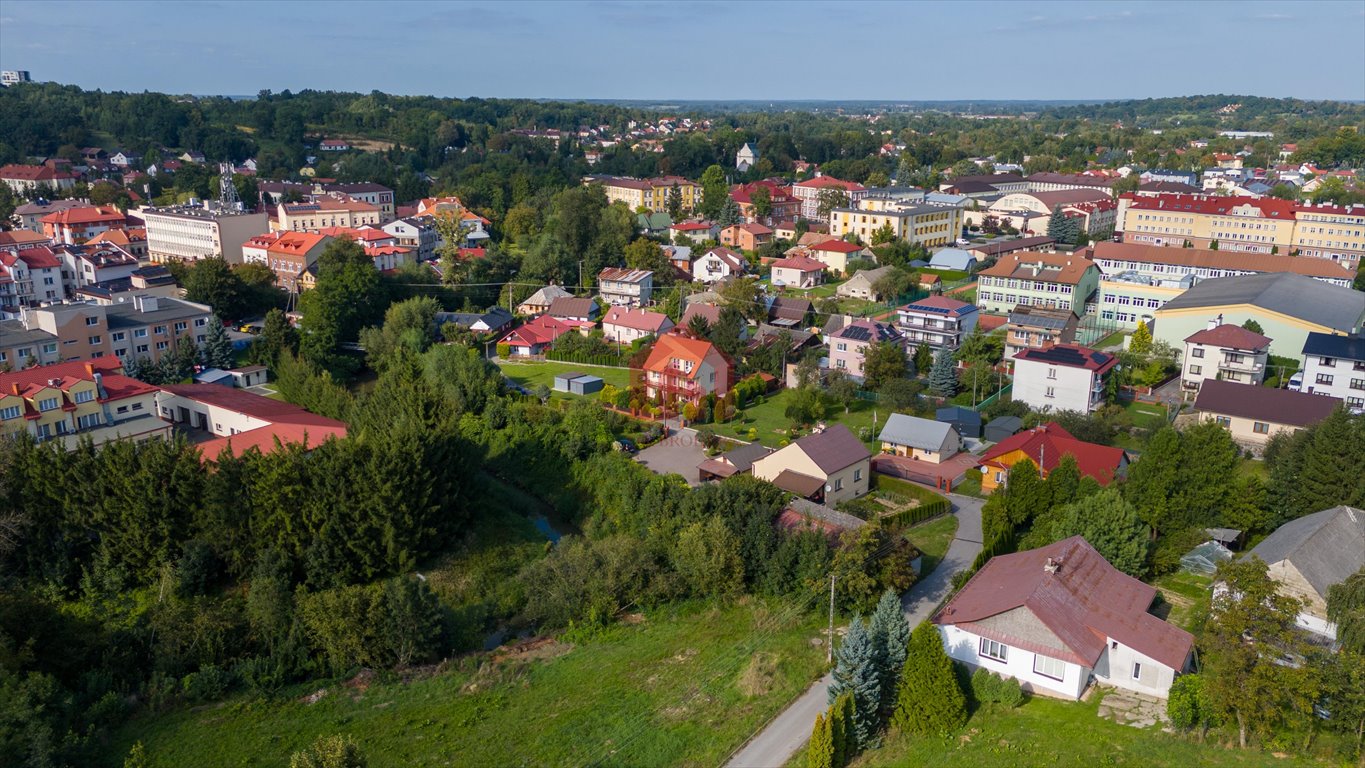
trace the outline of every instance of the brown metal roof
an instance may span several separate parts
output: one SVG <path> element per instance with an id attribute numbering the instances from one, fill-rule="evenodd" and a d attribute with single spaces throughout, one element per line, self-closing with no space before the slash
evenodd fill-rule
<path id="1" fill-rule="evenodd" d="M 1041 548 L 992 558 L 932 620 L 939 625 L 959 625 L 992 639 L 1093 667 L 1102 655 L 1110 638 L 1176 670 L 1182 669 L 1192 649 L 1192 635 L 1147 613 L 1156 589 L 1114 569 L 1083 537 L 1075 536 Z M 1007 637 L 977 623 L 1019 608 L 1028 609 L 1065 647 L 1057 650 L 1035 638 Z M 1056 565 L 1055 571 L 1047 568 L 1049 562 Z"/>
<path id="2" fill-rule="evenodd" d="M 825 484 L 824 480 L 787 469 L 781 472 L 772 480 L 773 484 L 782 490 L 794 493 L 803 498 L 808 498 L 815 495 L 823 490 Z"/>
<path id="3" fill-rule="evenodd" d="M 1194 405 L 1197 411 L 1220 415 L 1248 418 L 1275 424 L 1304 427 L 1324 419 L 1344 402 L 1339 398 L 1207 378 L 1202 383 Z"/>
<path id="4" fill-rule="evenodd" d="M 819 433 L 815 433 L 799 439 L 793 445 L 798 447 L 827 475 L 837 472 L 855 463 L 869 459 L 871 454 L 866 446 L 843 424 L 836 424 Z"/>

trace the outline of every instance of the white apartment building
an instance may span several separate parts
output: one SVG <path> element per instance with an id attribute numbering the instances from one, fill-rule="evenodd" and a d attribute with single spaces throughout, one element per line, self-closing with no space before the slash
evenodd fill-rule
<path id="1" fill-rule="evenodd" d="M 1353 413 L 1365 413 L 1365 337 L 1332 335 L 1316 332 L 1309 332 L 1303 348 L 1304 365 L 1301 391 L 1340 398 Z"/>
<path id="2" fill-rule="evenodd" d="M 1106 379 L 1117 363 L 1117 358 L 1109 354 L 1073 344 L 1057 344 L 1048 347 L 1024 350 L 1014 355 L 1014 376 L 1013 399 L 1041 412 L 1071 410 L 1085 413 L 1094 411 L 1104 404 Z"/>
<path id="3" fill-rule="evenodd" d="M 138 212 L 145 222 L 147 234 L 149 259 L 161 263 L 169 261 L 195 261 L 207 258 L 221 257 L 231 264 L 243 263 L 242 245 L 256 235 L 269 229 L 269 219 L 266 213 L 250 213 L 230 209 L 189 206 L 175 206 L 163 208 L 144 207 Z"/>

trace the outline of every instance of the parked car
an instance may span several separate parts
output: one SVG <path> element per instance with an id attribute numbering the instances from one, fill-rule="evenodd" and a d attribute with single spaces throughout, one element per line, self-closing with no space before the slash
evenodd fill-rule
<path id="1" fill-rule="evenodd" d="M 1300 370 L 1292 375 L 1289 380 L 1287 388 L 1297 392 L 1302 390 L 1304 375 L 1304 371 Z"/>
<path id="2" fill-rule="evenodd" d="M 632 455 L 638 452 L 638 447 L 634 441 L 629 438 L 622 437 L 615 440 L 613 444 L 613 450 L 624 452 Z"/>

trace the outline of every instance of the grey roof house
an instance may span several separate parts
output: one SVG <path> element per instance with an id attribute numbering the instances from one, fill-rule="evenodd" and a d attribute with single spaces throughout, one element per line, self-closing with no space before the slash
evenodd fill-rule
<path id="1" fill-rule="evenodd" d="M 884 452 L 937 463 L 952 457 L 963 450 L 964 442 L 961 435 L 953 424 L 893 412 L 888 418 L 878 438 Z"/>
<path id="2" fill-rule="evenodd" d="M 881 298 L 874 289 L 875 283 L 893 271 L 896 267 L 890 266 L 883 266 L 873 269 L 859 270 L 848 280 L 836 288 L 836 295 L 843 298 L 852 298 L 868 300 L 880 300 Z"/>
<path id="3" fill-rule="evenodd" d="M 1258 557 L 1269 566 L 1269 574 L 1281 587 L 1283 592 L 1305 601 L 1298 619 L 1299 626 L 1326 637 L 1335 639 L 1335 627 L 1326 619 L 1326 596 L 1330 587 L 1341 582 L 1365 566 L 1365 511 L 1347 506 L 1338 506 L 1299 518 L 1281 526 L 1243 557 Z"/>

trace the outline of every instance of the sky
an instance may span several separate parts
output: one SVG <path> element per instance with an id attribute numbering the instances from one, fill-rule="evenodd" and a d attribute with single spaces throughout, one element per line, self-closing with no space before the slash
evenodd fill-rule
<path id="1" fill-rule="evenodd" d="M 1179 0 L 1155 2 L 522 2 L 417 2 L 370 0 L 238 2 L 79 2 L 0 0 L 0 69 L 29 69 L 34 79 L 109 90 L 238 95 L 303 88 L 448 96 L 673 100 L 790 100 L 1120 99 L 1218 93 L 1314 99 L 1365 100 L 1365 0 L 1266 2 Z"/>

